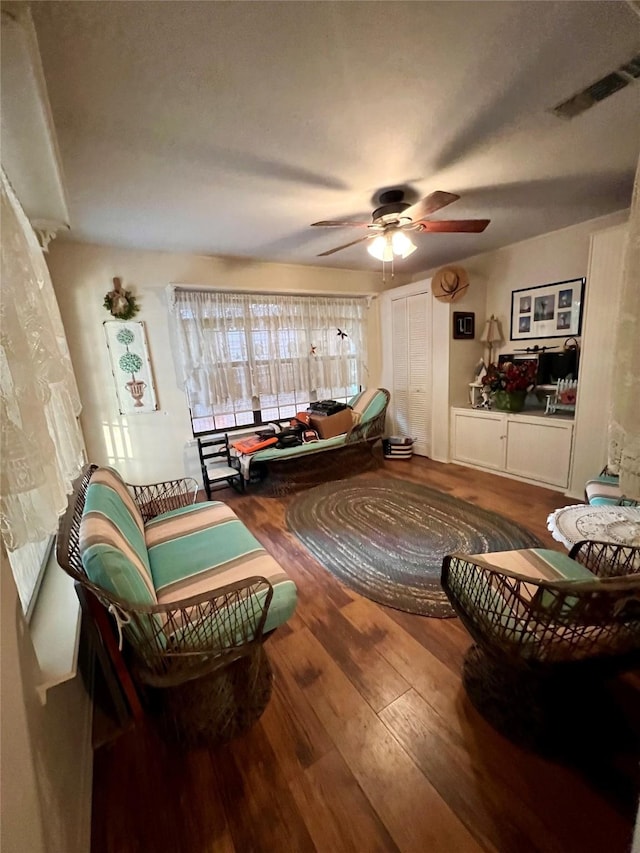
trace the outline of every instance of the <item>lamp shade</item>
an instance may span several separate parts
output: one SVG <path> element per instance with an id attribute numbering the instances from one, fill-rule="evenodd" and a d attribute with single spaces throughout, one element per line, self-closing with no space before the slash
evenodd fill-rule
<path id="1" fill-rule="evenodd" d="M 394 254 L 401 255 L 403 259 L 407 257 L 414 252 L 417 248 L 407 235 L 400 231 L 397 231 L 392 234 L 391 240 Z"/>
<path id="2" fill-rule="evenodd" d="M 368 253 L 380 261 L 387 262 L 393 260 L 394 255 L 406 258 L 414 252 L 417 248 L 410 238 L 400 231 L 388 231 L 387 233 L 379 235 L 371 242 L 367 248 Z"/>
<path id="3" fill-rule="evenodd" d="M 371 242 L 367 248 L 368 253 L 378 260 L 385 262 L 390 262 L 393 258 L 393 249 L 390 236 L 386 235 L 380 235 Z"/>
<path id="4" fill-rule="evenodd" d="M 504 340 L 501 329 L 499 320 L 492 314 L 486 322 L 485 327 L 480 338 L 481 341 L 491 345 L 500 343 Z"/>

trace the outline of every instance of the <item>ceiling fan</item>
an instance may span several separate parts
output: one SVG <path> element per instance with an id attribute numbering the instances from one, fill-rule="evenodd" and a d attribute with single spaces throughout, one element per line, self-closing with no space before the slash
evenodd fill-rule
<path id="1" fill-rule="evenodd" d="M 460 233 L 479 233 L 485 230 L 491 220 L 486 219 L 464 220 L 429 220 L 425 217 L 460 199 L 459 195 L 442 191 L 435 191 L 412 205 L 404 201 L 404 191 L 400 189 L 391 189 L 381 193 L 379 197 L 380 206 L 372 212 L 372 222 L 327 220 L 312 223 L 312 227 L 349 227 L 368 228 L 368 234 L 350 242 L 320 253 L 318 257 L 327 256 L 362 242 L 373 240 L 368 247 L 369 253 L 380 260 L 391 261 L 396 254 L 406 258 L 417 248 L 404 232 Z"/>

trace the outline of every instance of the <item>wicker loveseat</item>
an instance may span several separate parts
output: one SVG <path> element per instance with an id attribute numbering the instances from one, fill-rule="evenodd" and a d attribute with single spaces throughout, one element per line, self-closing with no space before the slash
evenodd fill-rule
<path id="1" fill-rule="evenodd" d="M 132 669 L 139 683 L 156 687 L 174 687 L 223 670 L 242 658 L 260 657 L 262 639 L 289 618 L 296 606 L 296 587 L 276 560 L 267 553 L 227 505 L 220 502 L 195 503 L 197 484 L 191 480 L 178 480 L 147 486 L 127 486 L 114 469 L 88 465 L 80 476 L 59 527 L 56 560 L 79 584 L 91 591 L 115 618 Z"/>
<path id="2" fill-rule="evenodd" d="M 245 479 L 249 480 L 256 469 L 261 469 L 266 474 L 269 486 L 279 493 L 284 493 L 315 484 L 321 480 L 343 477 L 351 471 L 358 473 L 375 464 L 371 447 L 384 434 L 386 413 L 390 398 L 388 390 L 380 389 L 365 389 L 349 401 L 353 423 L 349 431 L 341 435 L 286 449 L 269 448 L 241 457 L 241 466 Z"/>
<path id="3" fill-rule="evenodd" d="M 555 737 L 559 733 L 558 710 L 568 693 L 577 698 L 584 683 L 593 688 L 599 679 L 640 664 L 640 548 L 586 540 L 575 545 L 569 554 L 541 549 L 470 555 L 454 554 L 444 558 L 441 583 L 452 605 L 476 643 L 465 656 L 463 679 L 467 692 L 475 706 L 504 733 L 534 741 L 540 734 L 549 742 L 548 721 Z"/>

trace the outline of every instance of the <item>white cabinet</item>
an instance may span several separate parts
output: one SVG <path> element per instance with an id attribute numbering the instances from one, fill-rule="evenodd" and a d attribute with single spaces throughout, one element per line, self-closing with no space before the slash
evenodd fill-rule
<path id="1" fill-rule="evenodd" d="M 498 413 L 472 410 L 452 409 L 452 451 L 454 460 L 493 469 L 503 469 L 505 465 L 505 444 L 506 428 L 504 416 Z"/>
<path id="2" fill-rule="evenodd" d="M 572 435 L 572 423 L 568 421 L 547 419 L 537 421 L 533 419 L 526 420 L 510 417 L 507 421 L 506 456 L 505 470 L 509 473 L 524 478 L 534 480 L 564 488 L 568 485 Z"/>
<path id="3" fill-rule="evenodd" d="M 573 432 L 573 420 L 546 416 L 539 414 L 515 414 L 460 408 L 453 408 L 452 413 L 452 432 L 451 441 L 453 461 L 474 466 L 542 485 L 563 489 L 568 486 Z"/>

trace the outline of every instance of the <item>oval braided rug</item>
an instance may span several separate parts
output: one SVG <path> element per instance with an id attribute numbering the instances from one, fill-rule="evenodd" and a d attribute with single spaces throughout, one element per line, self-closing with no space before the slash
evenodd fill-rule
<path id="1" fill-rule="evenodd" d="M 539 540 L 519 525 L 497 514 L 428 487 L 389 477 L 384 479 L 378 477 L 336 481 L 316 487 L 296 497 L 289 505 L 286 516 L 288 527 L 325 568 L 357 592 L 381 604 L 412 613 L 430 616 L 447 617 L 455 615 L 440 585 L 440 575 L 443 556 L 456 551 L 470 554 L 541 546 Z"/>

